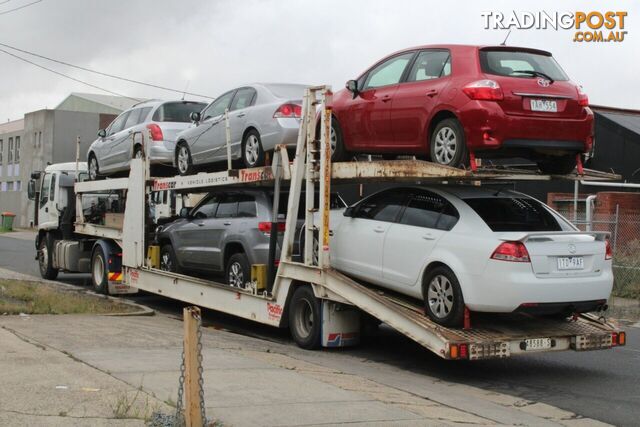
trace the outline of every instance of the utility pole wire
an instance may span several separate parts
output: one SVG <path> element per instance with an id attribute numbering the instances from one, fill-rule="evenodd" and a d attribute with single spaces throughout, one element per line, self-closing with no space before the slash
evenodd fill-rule
<path id="1" fill-rule="evenodd" d="M 1 12 L 0 11 L 0 15 L 2 15 L 10 13 L 27 7 L 43 1 L 44 0 L 37 0 L 35 1 L 19 7 Z M 11 0 L 7 0 L 3 3 L 0 3 L 1 4 L 3 4 Z"/>
<path id="2" fill-rule="evenodd" d="M 121 94 L 98 86 L 81 80 L 51 69 L 14 54 L 3 49 L 0 49 L 0 52 L 2 52 L 13 57 L 30 64 L 45 70 L 66 78 L 83 84 L 91 87 L 117 96 L 122 97 L 136 101 L 141 102 L 142 100 Z"/>
<path id="3" fill-rule="evenodd" d="M 111 78 L 117 79 L 158 89 L 179 93 L 183 94 L 183 98 L 186 94 L 193 96 L 210 99 L 215 99 L 215 97 L 194 93 L 184 91 L 184 90 L 175 89 L 153 84 L 131 79 L 124 77 L 106 73 L 73 64 L 28 51 L 2 43 L 0 43 L 1 46 L 23 53 L 43 59 L 63 65 Z"/>

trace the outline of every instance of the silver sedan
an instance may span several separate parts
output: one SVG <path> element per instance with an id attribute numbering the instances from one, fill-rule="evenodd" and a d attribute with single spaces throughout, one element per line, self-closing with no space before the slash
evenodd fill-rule
<path id="1" fill-rule="evenodd" d="M 193 124 L 187 129 L 178 134 L 174 160 L 174 164 L 182 176 L 194 173 L 201 166 L 227 160 L 227 144 L 224 112 L 229 110 L 231 156 L 233 160 L 241 160 L 244 167 L 257 167 L 265 164 L 265 153 L 272 150 L 279 144 L 295 146 L 300 122 L 302 99 L 306 85 L 290 84 L 253 84 L 228 91 L 220 96 L 199 113 L 192 114 Z"/>

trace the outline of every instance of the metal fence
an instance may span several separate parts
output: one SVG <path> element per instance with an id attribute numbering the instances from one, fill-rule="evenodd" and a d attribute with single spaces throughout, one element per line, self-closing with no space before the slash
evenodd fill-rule
<path id="1" fill-rule="evenodd" d="M 560 213 L 582 230 L 605 231 L 610 233 L 610 241 L 613 252 L 614 292 L 616 296 L 635 298 L 640 298 L 640 214 L 620 214 L 618 210 L 613 214 L 596 212 L 591 220 L 587 221 L 584 211 L 576 216 L 572 210 L 560 211 Z"/>

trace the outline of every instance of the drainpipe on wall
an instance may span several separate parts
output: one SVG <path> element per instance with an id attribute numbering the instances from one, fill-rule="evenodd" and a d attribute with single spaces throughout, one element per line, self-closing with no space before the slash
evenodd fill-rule
<path id="1" fill-rule="evenodd" d="M 586 202 L 586 231 L 592 231 L 593 219 L 593 213 L 595 201 L 597 197 L 596 195 L 591 195 L 587 197 Z"/>

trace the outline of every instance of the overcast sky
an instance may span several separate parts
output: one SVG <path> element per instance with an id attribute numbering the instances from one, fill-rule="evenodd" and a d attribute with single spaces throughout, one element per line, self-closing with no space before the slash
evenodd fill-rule
<path id="1" fill-rule="evenodd" d="M 573 43 L 571 30 L 517 30 L 511 33 L 508 44 L 540 48 L 551 51 L 572 79 L 583 85 L 592 103 L 640 110 L 639 70 L 640 28 L 637 21 L 640 3 L 627 1 L 557 1 L 517 2 L 513 1 L 355 0 L 221 0 L 217 1 L 119 0 L 47 0 L 8 14 L 1 12 L 29 3 L 34 0 L 12 0 L 0 5 L 0 42 L 79 65 L 183 90 L 189 81 L 188 91 L 216 96 L 228 89 L 250 82 L 289 82 L 333 85 L 336 90 L 380 58 L 396 50 L 417 45 L 436 43 L 500 44 L 507 33 L 503 30 L 484 30 L 481 15 L 483 11 L 509 12 L 513 9 L 523 11 L 625 10 L 627 35 L 624 43 Z M 71 92 L 101 92 L 29 65 L 0 52 L 0 121 L 20 119 L 25 112 L 54 107 Z M 33 58 L 29 58 L 66 74 L 133 97 L 175 98 L 179 95 L 90 74 Z"/>

